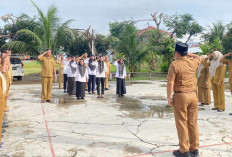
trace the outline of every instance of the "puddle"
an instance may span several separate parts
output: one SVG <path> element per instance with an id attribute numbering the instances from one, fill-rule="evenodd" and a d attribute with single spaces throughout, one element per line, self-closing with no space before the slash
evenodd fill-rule
<path id="1" fill-rule="evenodd" d="M 136 98 L 125 97 L 123 98 L 116 98 L 116 103 L 120 104 L 118 106 L 120 111 L 125 111 L 123 116 L 121 117 L 128 117 L 137 119 L 146 118 L 169 118 L 173 117 L 173 111 L 172 107 L 171 107 L 166 104 L 167 102 L 159 102 L 163 100 L 163 99 L 156 98 L 156 100 L 151 100 L 152 102 L 155 101 L 156 101 L 157 105 L 149 105 L 145 104 L 140 100 Z M 153 98 L 155 99 L 155 97 Z"/>
<path id="2" fill-rule="evenodd" d="M 126 82 L 126 86 L 129 86 L 135 84 L 154 84 L 151 82 L 134 82 L 128 81 L 130 82 Z"/>
<path id="3" fill-rule="evenodd" d="M 79 105 L 84 104 L 87 102 L 84 100 L 77 100 L 76 97 L 61 97 L 57 99 L 53 99 L 53 103 L 57 104 L 58 107 L 68 108 L 72 106 L 73 105 Z"/>
<path id="4" fill-rule="evenodd" d="M 140 148 L 135 147 L 133 146 L 127 145 L 124 147 L 124 151 L 129 152 L 127 153 L 139 154 L 143 152 Z"/>
<path id="5" fill-rule="evenodd" d="M 119 110 L 123 112 L 123 115 L 119 115 L 117 116 L 123 117 L 127 117 L 136 119 L 153 118 L 170 118 L 174 117 L 173 110 L 173 108 L 168 105 L 166 99 L 163 97 L 158 97 L 146 96 L 148 97 L 144 97 L 136 98 L 130 97 L 116 98 L 115 102 L 119 105 L 114 106 L 119 108 Z M 198 111 L 203 111 L 207 109 L 205 108 L 199 107 Z"/>

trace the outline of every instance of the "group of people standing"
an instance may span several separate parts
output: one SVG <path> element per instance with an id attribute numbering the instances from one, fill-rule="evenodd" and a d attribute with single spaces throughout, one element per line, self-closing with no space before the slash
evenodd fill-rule
<path id="1" fill-rule="evenodd" d="M 6 128 L 8 127 L 8 122 L 6 118 L 6 113 L 10 111 L 9 110 L 10 106 L 7 105 L 7 101 L 9 96 L 10 85 L 12 84 L 13 78 L 12 71 L 12 67 L 10 61 L 11 50 L 4 48 L 1 49 L 0 66 L 0 150 L 2 150 L 4 145 L 2 141 L 1 143 L 1 139 L 3 138 L 3 133 L 6 132 Z"/>
<path id="2" fill-rule="evenodd" d="M 108 56 L 102 57 L 104 56 L 97 56 L 91 55 L 88 59 L 88 55 L 89 54 L 85 53 L 81 56 L 74 56 L 68 55 L 65 59 L 63 55 L 62 55 L 55 60 L 51 56 L 51 51 L 50 49 L 38 56 L 38 58 L 42 63 L 42 70 L 41 74 L 42 80 L 42 97 L 41 96 L 42 103 L 47 102 L 51 102 L 51 88 L 50 79 L 56 78 L 56 64 L 60 65 L 59 66 L 59 89 L 64 89 L 64 93 L 68 93 L 70 95 L 76 95 L 78 101 L 80 99 L 85 99 L 85 92 L 88 91 L 88 94 L 95 94 L 95 88 L 97 91 L 98 98 L 104 98 L 105 90 L 109 90 L 108 83 L 110 75 L 111 64 L 109 60 L 108 61 Z M 116 92 L 120 97 L 126 95 L 126 88 L 125 84 L 126 74 L 126 70 L 125 65 L 122 58 L 114 62 L 117 70 L 116 72 L 117 86 Z M 47 79 L 50 81 L 43 81 Z"/>
<path id="3" fill-rule="evenodd" d="M 198 83 L 198 97 L 200 104 L 201 102 L 200 106 L 207 106 L 212 103 L 211 102 L 211 87 L 210 85 L 212 84 L 213 95 L 214 103 L 214 107 L 211 109 L 220 112 L 224 112 L 225 110 L 225 79 L 226 65 L 230 66 L 228 67 L 229 72 L 229 82 L 231 94 L 232 94 L 232 60 L 230 57 L 232 54 L 231 52 L 223 56 L 222 52 L 217 51 L 213 51 L 207 56 L 205 55 L 201 56 L 202 60 L 202 62 L 198 69 L 197 73 Z M 209 60 L 212 56 L 213 59 L 211 61 Z M 228 114 L 232 115 L 232 112 Z"/>
<path id="4" fill-rule="evenodd" d="M 223 56 L 221 52 L 217 51 L 213 51 L 208 55 L 199 56 L 195 54 L 188 53 L 188 45 L 185 43 L 176 43 L 174 60 L 170 65 L 168 74 L 167 79 L 167 94 L 168 104 L 173 107 L 174 114 L 179 141 L 179 150 L 173 151 L 173 155 L 177 157 L 199 157 L 199 143 L 198 122 L 197 124 L 198 116 L 198 105 L 200 101 L 200 106 L 206 106 L 211 104 L 211 85 L 213 92 L 214 106 L 211 110 L 216 110 L 219 112 L 225 112 L 225 74 L 226 68 L 225 64 L 229 66 L 229 81 L 231 92 L 232 94 L 232 54 L 231 52 Z M 197 79 L 195 78 L 197 73 Z M 212 57 L 212 60 L 209 59 Z"/>

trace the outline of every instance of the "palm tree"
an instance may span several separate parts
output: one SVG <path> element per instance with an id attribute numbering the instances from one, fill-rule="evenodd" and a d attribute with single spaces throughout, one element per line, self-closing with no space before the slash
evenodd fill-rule
<path id="1" fill-rule="evenodd" d="M 139 40 L 136 36 L 137 30 L 131 25 L 127 25 L 123 31 L 122 32 L 119 38 L 118 46 L 117 48 L 119 53 L 123 54 L 126 60 L 125 62 L 126 62 L 129 68 L 132 73 L 138 68 L 140 63 L 142 62 L 145 57 L 146 50 L 145 45 L 144 43 L 139 41 Z"/>
<path id="2" fill-rule="evenodd" d="M 74 35 L 72 31 L 70 30 L 68 26 L 72 21 L 71 19 L 67 21 L 62 24 L 60 23 L 60 19 L 57 14 L 58 10 L 54 5 L 51 5 L 47 11 L 47 12 L 46 16 L 39 7 L 32 1 L 31 1 L 33 5 L 34 5 L 38 12 L 39 18 L 39 26 L 34 29 L 33 31 L 26 29 L 19 30 L 16 34 L 19 36 L 18 40 L 8 42 L 2 47 L 7 47 L 11 49 L 17 50 L 19 52 L 34 52 L 32 51 L 40 52 L 46 48 L 50 48 L 54 50 L 58 49 L 62 46 L 60 44 L 56 44 L 60 42 L 58 41 L 69 39 L 74 39 Z M 30 39 L 28 40 L 24 40 L 25 38 Z"/>

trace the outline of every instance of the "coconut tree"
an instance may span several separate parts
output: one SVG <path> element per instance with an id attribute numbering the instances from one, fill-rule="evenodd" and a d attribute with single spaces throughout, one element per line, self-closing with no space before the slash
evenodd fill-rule
<path id="1" fill-rule="evenodd" d="M 61 47 L 60 43 L 62 43 L 61 40 L 69 39 L 69 40 L 74 38 L 74 36 L 73 32 L 69 29 L 68 25 L 73 21 L 69 20 L 63 23 L 62 25 L 61 20 L 57 14 L 58 10 L 54 5 L 51 5 L 48 9 L 46 14 L 42 12 L 42 11 L 32 0 L 32 3 L 37 10 L 38 11 L 39 19 L 38 24 L 40 25 L 33 30 L 24 29 L 20 30 L 16 33 L 18 37 L 17 39 L 9 42 L 2 46 L 7 47 L 11 49 L 17 50 L 19 52 L 39 52 L 47 48 L 51 48 L 54 50 L 58 49 Z"/>

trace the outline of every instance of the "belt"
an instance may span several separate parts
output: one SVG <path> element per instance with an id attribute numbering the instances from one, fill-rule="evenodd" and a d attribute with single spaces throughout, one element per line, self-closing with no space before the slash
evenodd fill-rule
<path id="1" fill-rule="evenodd" d="M 192 91 L 174 91 L 174 93 L 191 93 L 196 92 L 194 90 Z"/>

